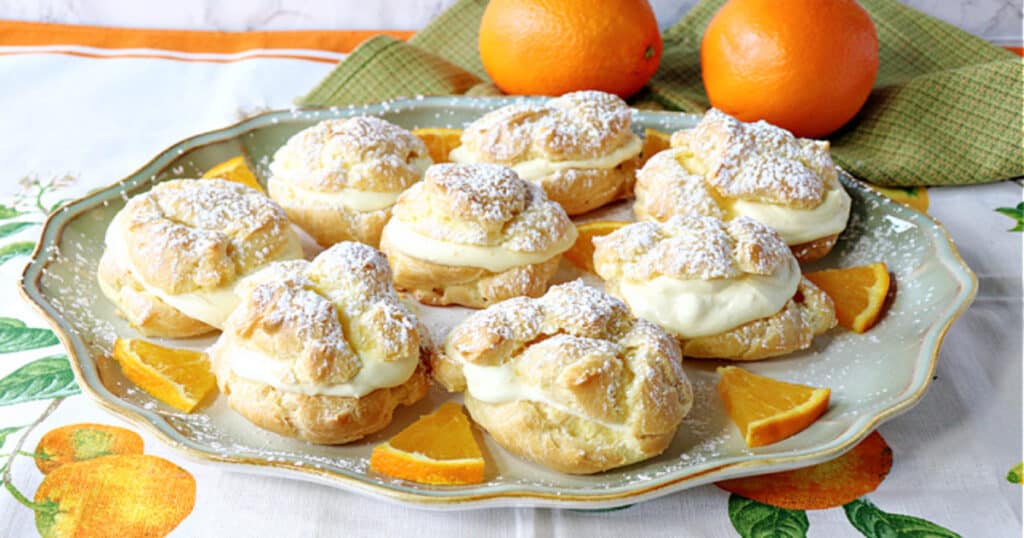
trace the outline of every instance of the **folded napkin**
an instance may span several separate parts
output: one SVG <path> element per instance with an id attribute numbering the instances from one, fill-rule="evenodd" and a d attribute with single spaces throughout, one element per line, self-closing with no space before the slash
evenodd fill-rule
<path id="1" fill-rule="evenodd" d="M 1024 61 L 1017 55 L 892 0 L 859 0 L 876 24 L 880 43 L 880 67 L 874 91 L 856 119 L 831 137 L 835 161 L 855 175 L 876 184 L 905 186 L 967 184 L 995 181 L 1024 175 Z M 298 103 L 304 106 L 334 106 L 366 103 L 417 95 L 500 96 L 500 91 L 489 82 L 477 51 L 477 31 L 487 0 L 460 0 L 407 42 L 383 36 L 372 38 L 359 47 Z M 726 0 L 701 0 L 683 19 L 664 32 L 664 51 L 659 70 L 643 91 L 631 99 L 632 106 L 702 113 L 709 105 L 701 83 L 699 56 L 701 36 L 708 22 Z"/>

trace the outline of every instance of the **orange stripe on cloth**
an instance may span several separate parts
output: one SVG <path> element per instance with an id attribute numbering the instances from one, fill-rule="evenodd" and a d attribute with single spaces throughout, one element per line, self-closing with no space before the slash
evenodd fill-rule
<path id="1" fill-rule="evenodd" d="M 96 54 L 83 51 L 70 50 L 22 51 L 8 51 L 0 50 L 0 57 L 7 56 L 31 54 L 55 54 L 94 59 L 156 59 L 189 62 L 230 63 L 258 58 L 275 59 L 287 59 L 311 61 L 334 64 L 338 62 L 338 59 L 310 56 L 300 54 L 278 53 L 273 52 L 254 54 L 247 54 L 243 57 L 231 58 L 187 57 L 155 53 L 150 54 L 136 53 L 102 54 Z"/>
<path id="2" fill-rule="evenodd" d="M 1008 46 L 1007 49 L 1021 56 L 1024 56 L 1024 47 L 1018 47 Z"/>
<path id="3" fill-rule="evenodd" d="M 239 32 L 122 28 L 55 24 L 0 20 L 0 46 L 39 46 L 72 45 L 108 49 L 158 49 L 192 53 L 236 53 L 254 49 L 306 49 L 345 53 L 349 52 L 369 37 L 382 34 L 405 40 L 413 35 L 413 31 L 373 30 L 327 30 Z"/>

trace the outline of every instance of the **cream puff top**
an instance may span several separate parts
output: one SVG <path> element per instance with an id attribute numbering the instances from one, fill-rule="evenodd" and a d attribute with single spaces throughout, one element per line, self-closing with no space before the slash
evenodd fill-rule
<path id="1" fill-rule="evenodd" d="M 486 114 L 465 129 L 462 136 L 462 144 L 449 154 L 451 162 L 472 163 L 477 162 L 503 164 L 512 168 L 523 180 L 536 181 L 560 171 L 575 169 L 611 169 L 637 156 L 642 148 L 642 140 L 631 131 L 631 113 L 624 101 L 614 95 L 595 91 L 582 91 L 569 93 L 541 104 L 513 104 Z"/>
<path id="2" fill-rule="evenodd" d="M 241 279 L 273 261 L 302 258 L 301 245 L 282 209 L 261 193 L 248 187 L 227 181 L 182 179 L 160 183 L 148 192 L 132 198 L 114 218 L 106 230 L 105 245 L 111 255 L 126 267 L 145 291 L 192 318 L 219 328 L 238 302 L 234 289 Z"/>
<path id="3" fill-rule="evenodd" d="M 269 385 L 281 391 L 301 394 L 359 398 L 378 389 L 400 385 L 411 377 L 419 364 L 426 337 L 416 318 L 400 300 L 391 283 L 391 271 L 383 254 L 368 245 L 352 242 L 341 242 L 324 251 L 313 260 L 276 263 L 248 278 L 239 286 L 240 304 L 227 320 L 222 334 L 210 351 L 216 361 L 227 361 L 232 372 L 240 378 Z"/>
<path id="4" fill-rule="evenodd" d="M 789 245 L 797 245 L 839 233 L 846 227 L 852 201 L 838 180 L 836 168 L 829 155 L 829 142 L 796 138 L 789 132 L 764 122 L 744 123 L 712 108 L 694 129 L 676 132 L 672 137 L 672 148 L 653 156 L 637 174 L 635 213 L 643 220 L 664 221 L 677 214 L 693 213 L 727 219 L 748 216 L 775 228 Z"/>
<path id="5" fill-rule="evenodd" d="M 421 140 L 410 132 L 382 119 L 367 115 L 343 119 L 325 120 L 294 135 L 276 152 L 270 165 L 272 192 L 285 188 L 293 192 L 290 199 L 303 200 L 310 206 L 343 206 L 358 212 L 374 211 L 391 207 L 402 190 L 419 180 L 431 161 L 428 150 Z"/>
<path id="6" fill-rule="evenodd" d="M 382 242 L 411 257 L 442 265 L 478 267 L 494 272 L 547 261 L 572 247 L 577 235 L 575 227 L 559 205 L 549 200 L 540 188 L 519 178 L 511 169 L 499 165 L 481 164 L 449 164 L 432 165 L 427 171 L 423 180 L 402 194 L 393 209 L 393 215 L 382 231 Z"/>
<path id="7" fill-rule="evenodd" d="M 604 279 L 609 292 L 623 300 L 637 316 L 654 322 L 683 339 L 722 333 L 756 319 L 770 316 L 781 310 L 794 295 L 801 280 L 801 273 L 797 261 L 779 235 L 765 225 L 747 217 L 739 217 L 727 223 L 712 217 L 677 216 L 664 223 L 644 222 L 636 223 L 594 240 L 595 247 L 594 260 L 597 273 Z"/>

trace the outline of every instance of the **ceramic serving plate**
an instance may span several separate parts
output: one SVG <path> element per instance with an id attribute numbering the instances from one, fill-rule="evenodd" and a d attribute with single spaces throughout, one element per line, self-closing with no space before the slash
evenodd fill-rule
<path id="1" fill-rule="evenodd" d="M 816 339 L 812 349 L 783 358 L 744 364 L 750 370 L 782 380 L 832 388 L 832 403 L 827 413 L 806 430 L 774 445 L 749 450 L 726 415 L 715 391 L 717 361 L 688 360 L 684 366 L 695 388 L 696 402 L 670 447 L 659 457 L 621 469 L 590 476 L 563 475 L 515 458 L 481 434 L 488 458 L 487 481 L 473 486 L 427 486 L 379 476 L 368 468 L 370 449 L 452 396 L 435 389 L 418 405 L 399 409 L 391 427 L 363 441 L 345 446 L 316 446 L 259 430 L 229 410 L 223 398 L 212 398 L 194 414 L 182 414 L 158 402 L 128 383 L 109 354 L 116 336 L 136 336 L 100 292 L 95 276 L 107 225 L 126 199 L 172 177 L 197 177 L 213 165 L 243 153 L 264 181 L 270 156 L 292 134 L 320 120 L 362 114 L 376 115 L 405 127 L 462 127 L 487 111 L 513 102 L 508 99 L 426 98 L 355 108 L 271 112 L 176 143 L 126 179 L 63 207 L 48 220 L 38 248 L 22 279 L 23 294 L 46 316 L 66 347 L 82 390 L 107 409 L 155 434 L 169 445 L 202 460 L 232 464 L 232 468 L 316 481 L 358 492 L 430 508 L 455 509 L 501 506 L 537 506 L 602 509 L 626 505 L 723 479 L 802 467 L 828 460 L 848 450 L 882 422 L 904 412 L 920 399 L 930 382 L 942 339 L 951 323 L 971 302 L 977 282 L 941 226 L 929 217 L 883 198 L 843 173 L 843 182 L 854 201 L 851 222 L 831 254 L 808 269 L 853 266 L 884 260 L 895 275 L 899 291 L 884 320 L 863 336 L 839 329 Z M 692 126 L 698 118 L 683 114 L 636 111 L 634 127 L 672 131 Z M 419 311 L 438 337 L 466 313 L 465 309 L 423 308 Z M 584 218 L 630 218 L 628 202 Z M 203 348 L 212 338 L 162 342 L 174 346 Z M 556 279 L 565 281 L 582 275 L 564 262 Z"/>

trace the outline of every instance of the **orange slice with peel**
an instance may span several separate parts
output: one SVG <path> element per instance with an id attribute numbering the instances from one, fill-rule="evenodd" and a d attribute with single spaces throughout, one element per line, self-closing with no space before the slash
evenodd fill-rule
<path id="1" fill-rule="evenodd" d="M 423 128 L 412 130 L 413 134 L 420 138 L 427 147 L 431 158 L 434 163 L 442 163 L 449 162 L 448 156 L 451 151 L 461 145 L 461 140 L 462 130 L 449 128 Z"/>
<path id="2" fill-rule="evenodd" d="M 423 416 L 389 440 L 373 449 L 370 464 L 371 468 L 382 474 L 401 479 L 428 484 L 451 485 L 480 483 L 484 480 L 485 462 L 478 444 L 473 435 L 470 423 L 459 404 L 449 401 L 432 414 Z"/>
<path id="3" fill-rule="evenodd" d="M 929 199 L 926 187 L 882 187 L 870 184 L 869 187 L 895 201 L 906 205 L 923 213 L 928 211 L 929 206 Z"/>
<path id="4" fill-rule="evenodd" d="M 748 447 L 762 446 L 778 442 L 799 432 L 809 426 L 828 409 L 831 389 L 788 383 L 755 374 L 741 368 L 729 366 L 717 368 L 720 379 L 717 387 L 728 414 L 740 430 Z"/>
<path id="5" fill-rule="evenodd" d="M 186 413 L 192 412 L 215 387 L 216 382 L 206 353 L 191 350 L 167 348 L 144 340 L 131 338 L 117 338 L 114 347 L 114 357 L 120 365 L 123 373 L 132 383 L 162 402 Z"/>
<path id="6" fill-rule="evenodd" d="M 831 297 L 835 306 L 836 314 L 839 324 L 858 333 L 863 333 L 873 326 L 881 316 L 891 284 L 887 267 L 883 262 L 844 269 L 833 269 L 803 274 L 804 276 Z"/>
<path id="7" fill-rule="evenodd" d="M 669 148 L 671 135 L 657 130 L 649 128 L 645 130 L 645 135 L 640 158 L 641 160 L 640 165 L 645 164 L 649 158 L 659 152 Z"/>
<path id="8" fill-rule="evenodd" d="M 581 269 L 594 273 L 593 257 L 594 249 L 593 238 L 609 234 L 632 223 L 625 221 L 592 221 L 577 225 L 578 236 L 572 247 L 564 253 L 565 258 Z"/>
<path id="9" fill-rule="evenodd" d="M 261 192 L 265 192 L 263 188 L 259 183 L 254 172 L 247 164 L 243 156 L 238 156 L 218 164 L 206 171 L 202 177 L 205 179 L 221 179 L 245 185 Z"/>

